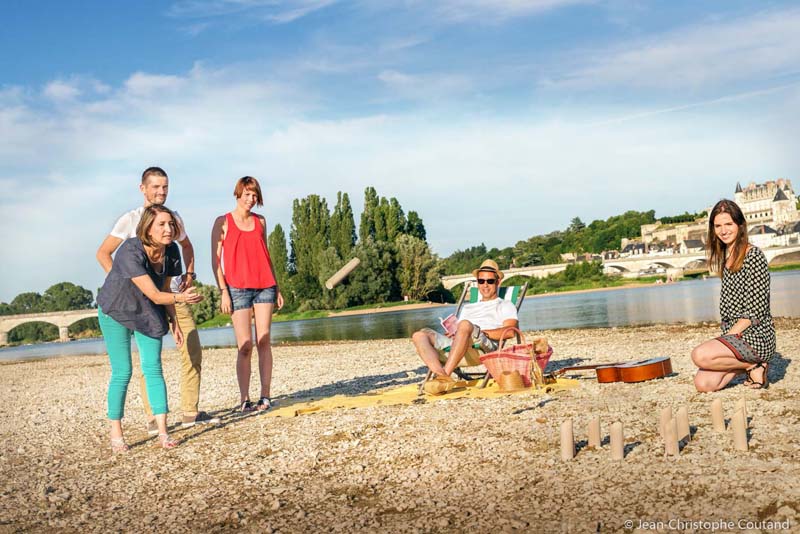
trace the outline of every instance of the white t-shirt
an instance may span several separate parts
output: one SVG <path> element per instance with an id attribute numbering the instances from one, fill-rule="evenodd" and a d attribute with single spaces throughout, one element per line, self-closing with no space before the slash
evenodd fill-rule
<path id="1" fill-rule="evenodd" d="M 141 219 L 145 206 L 141 206 L 124 214 L 118 219 L 111 230 L 110 235 L 124 240 L 136 236 L 136 229 Z M 187 236 L 185 232 L 185 227 L 183 221 L 178 212 L 173 211 L 178 227 L 179 234 L 176 241 L 181 242 L 185 240 Z"/>
<path id="2" fill-rule="evenodd" d="M 113 236 L 123 240 L 134 237 L 136 237 L 136 230 L 145 208 L 141 206 L 124 214 L 116 221 L 110 233 Z M 178 238 L 175 240 L 180 243 L 187 238 L 183 221 L 178 212 L 173 211 L 178 227 Z M 170 286 L 172 291 L 176 293 L 179 292 L 180 285 L 182 282 L 182 276 L 177 276 L 172 278 Z"/>
<path id="3" fill-rule="evenodd" d="M 490 330 L 502 328 L 504 321 L 512 319 L 517 321 L 518 317 L 516 306 L 509 301 L 500 298 L 496 298 L 488 301 L 481 301 L 464 305 L 459 316 L 459 320 L 469 320 L 472 324 L 476 325 L 482 330 Z"/>

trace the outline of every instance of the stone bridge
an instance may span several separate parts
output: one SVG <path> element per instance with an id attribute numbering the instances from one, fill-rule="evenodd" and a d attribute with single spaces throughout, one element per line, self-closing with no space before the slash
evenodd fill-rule
<path id="1" fill-rule="evenodd" d="M 637 255 L 624 258 L 619 258 L 611 260 L 607 260 L 603 262 L 604 271 L 608 273 L 637 273 L 654 265 L 660 267 L 667 269 L 682 269 L 707 268 L 707 262 L 705 252 L 691 254 L 657 255 Z"/>
<path id="2" fill-rule="evenodd" d="M 683 272 L 687 270 L 702 269 L 707 269 L 706 252 L 688 254 L 660 255 L 637 255 L 624 258 L 611 259 L 603 261 L 604 271 L 608 273 L 630 273 L 637 275 L 640 271 L 645 270 L 654 265 L 670 270 Z M 505 277 L 518 276 L 541 278 L 563 271 L 570 264 L 560 264 L 544 265 L 503 270 Z M 800 262 L 800 245 L 783 247 L 771 247 L 762 249 L 769 263 L 773 264 L 779 258 L 790 259 L 796 262 Z M 465 274 L 445 276 L 441 278 L 444 288 L 450 289 L 464 282 L 475 279 L 470 272 Z"/>
<path id="3" fill-rule="evenodd" d="M 603 261 L 605 272 L 632 273 L 637 273 L 654 265 L 670 269 L 689 270 L 707 268 L 706 251 L 700 253 L 667 255 L 639 255 Z M 769 264 L 774 264 L 776 259 L 782 258 L 800 261 L 800 245 L 783 247 L 762 248 Z"/>
<path id="4" fill-rule="evenodd" d="M 59 342 L 69 341 L 68 327 L 74 323 L 83 319 L 97 316 L 97 309 L 82 310 L 14 315 L 0 316 L 0 346 L 8 344 L 8 332 L 19 325 L 31 322 L 43 322 L 55 325 L 59 328 Z"/>

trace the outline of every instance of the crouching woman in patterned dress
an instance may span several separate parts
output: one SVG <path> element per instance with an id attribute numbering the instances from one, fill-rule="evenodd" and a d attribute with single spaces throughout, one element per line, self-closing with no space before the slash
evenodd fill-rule
<path id="1" fill-rule="evenodd" d="M 690 356 L 698 369 L 694 380 L 697 391 L 710 392 L 722 389 L 737 375 L 743 373 L 747 375 L 744 385 L 754 389 L 768 388 L 768 363 L 775 351 L 776 343 L 775 330 L 770 309 L 770 277 L 767 260 L 762 251 L 748 243 L 746 220 L 738 205 L 729 200 L 721 200 L 714 207 L 710 215 L 708 235 L 709 267 L 721 276 L 720 309 L 722 336 L 705 342 L 695 348 Z"/>

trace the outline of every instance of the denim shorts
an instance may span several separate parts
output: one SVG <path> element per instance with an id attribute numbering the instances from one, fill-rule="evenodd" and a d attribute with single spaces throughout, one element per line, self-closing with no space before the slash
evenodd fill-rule
<path id="1" fill-rule="evenodd" d="M 274 304 L 276 301 L 277 291 L 276 286 L 263 289 L 251 289 L 247 288 L 243 289 L 228 286 L 232 302 L 233 311 L 252 308 L 254 304 Z"/>

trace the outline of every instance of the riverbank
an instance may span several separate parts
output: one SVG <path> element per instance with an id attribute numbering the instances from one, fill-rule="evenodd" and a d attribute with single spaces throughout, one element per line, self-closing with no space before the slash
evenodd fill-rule
<path id="1" fill-rule="evenodd" d="M 738 385 L 713 394 L 696 394 L 692 385 L 691 347 L 719 332 L 716 325 L 672 325 L 544 332 L 555 349 L 554 366 L 670 356 L 676 374 L 665 379 L 635 384 L 598 384 L 589 373 L 578 375 L 580 387 L 543 396 L 526 393 L 491 399 L 467 399 L 330 411 L 291 418 L 235 417 L 228 410 L 238 401 L 233 349 L 205 350 L 201 407 L 223 417 L 222 425 L 174 431 L 184 443 L 172 452 L 155 449 L 143 428 L 137 379 L 132 380 L 124 425 L 131 452 L 113 457 L 108 450 L 105 401 L 108 366 L 106 356 L 86 356 L 1 364 L 0 372 L 0 532 L 146 530 L 180 532 L 239 529 L 252 532 L 383 531 L 418 532 L 508 531 L 559 532 L 631 532 L 624 522 L 689 521 L 790 521 L 790 530 L 798 528 L 800 464 L 796 454 L 800 373 L 792 361 L 800 351 L 800 319 L 777 319 L 778 349 L 782 355 L 770 368 L 773 384 L 765 391 L 748 390 Z M 303 398 L 362 393 L 421 381 L 423 371 L 408 339 L 275 347 L 275 381 L 273 393 L 279 404 Z M 736 401 L 745 398 L 750 419 L 750 453 L 734 453 L 730 433 L 714 434 L 708 415 L 711 399 L 722 399 L 728 418 Z M 678 458 L 664 458 L 657 434 L 658 414 L 666 406 L 687 408 L 695 436 Z M 611 462 L 607 443 L 597 452 L 585 448 L 586 426 L 593 416 L 601 416 L 604 437 L 613 421 L 623 422 L 626 439 L 626 460 Z M 574 461 L 560 462 L 558 444 L 560 423 L 571 416 L 581 449 Z M 178 406 L 178 353 L 170 350 L 163 355 L 171 404 Z"/>

